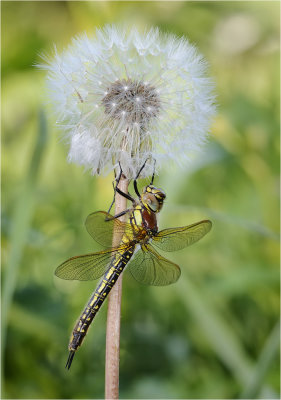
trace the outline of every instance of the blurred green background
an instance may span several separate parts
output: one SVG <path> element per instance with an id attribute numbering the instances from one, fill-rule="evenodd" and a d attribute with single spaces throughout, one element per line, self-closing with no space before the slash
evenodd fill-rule
<path id="1" fill-rule="evenodd" d="M 33 67 L 40 59 L 40 52 L 51 53 L 54 42 L 60 50 L 70 42 L 72 36 L 82 31 L 90 32 L 106 23 L 135 23 L 141 26 L 157 26 L 163 31 L 187 36 L 207 58 L 217 86 L 218 113 L 206 151 L 189 170 L 164 170 L 156 180 L 157 185 L 164 188 L 168 198 L 160 218 L 160 228 L 188 224 L 207 217 L 213 221 L 213 230 L 203 241 L 188 249 L 169 256 L 182 267 L 182 276 L 177 284 L 164 288 L 141 286 L 126 274 L 123 287 L 120 380 L 120 398 L 279 398 L 279 66 L 279 2 L 25 2 L 1 2 L 2 13 L 2 241 L 2 356 L 2 398 L 50 399 L 61 398 L 102 398 L 104 394 L 104 374 L 106 306 L 99 313 L 69 372 L 64 369 L 71 330 L 83 307 L 95 286 L 95 282 L 78 283 L 61 281 L 53 276 L 56 266 L 69 257 L 98 249 L 82 226 L 89 212 L 108 209 L 112 196 L 111 177 L 93 177 L 82 168 L 66 162 L 67 152 L 53 118 L 44 105 L 44 72 Z"/>

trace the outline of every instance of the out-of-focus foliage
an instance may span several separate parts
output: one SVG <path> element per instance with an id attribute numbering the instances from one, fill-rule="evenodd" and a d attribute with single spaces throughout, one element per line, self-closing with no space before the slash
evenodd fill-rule
<path id="1" fill-rule="evenodd" d="M 77 317 L 95 286 L 95 282 L 82 283 L 62 281 L 53 277 L 54 268 L 68 257 L 98 249 L 82 226 L 87 214 L 94 211 L 107 209 L 112 199 L 112 176 L 95 178 L 83 173 L 83 169 L 66 162 L 66 151 L 51 117 L 46 124 L 44 113 L 44 73 L 33 67 L 42 52 L 51 53 L 54 42 L 62 50 L 76 33 L 93 29 L 106 23 L 124 23 L 159 26 L 161 30 L 186 36 L 197 45 L 210 63 L 210 70 L 216 81 L 219 107 L 211 139 L 203 155 L 189 171 L 166 169 L 155 182 L 167 192 L 167 201 L 160 216 L 160 228 L 186 224 L 208 217 L 214 222 L 212 233 L 191 248 L 168 256 L 182 266 L 182 276 L 177 284 L 165 288 L 143 287 L 126 275 L 124 282 L 122 312 L 120 398 L 279 398 L 279 272 L 278 267 L 279 239 L 279 2 L 33 2 L 2 2 L 2 133 L 2 206 L 3 358 L 2 398 L 102 398 L 104 391 L 104 366 L 106 305 L 97 317 L 69 372 L 64 369 L 69 336 Z"/>

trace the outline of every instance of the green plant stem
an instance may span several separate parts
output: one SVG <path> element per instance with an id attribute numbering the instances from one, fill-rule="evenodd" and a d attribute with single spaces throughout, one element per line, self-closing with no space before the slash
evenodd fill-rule
<path id="1" fill-rule="evenodd" d="M 111 291 L 108 300 L 107 322 L 106 343 L 105 379 L 105 399 L 119 399 L 119 365 L 120 343 L 120 326 L 121 306 L 122 284 L 122 273 L 121 275 Z M 127 199 L 117 193 L 116 192 L 115 207 L 115 215 L 126 209 Z M 128 180 L 122 175 L 118 186 L 124 193 L 128 193 Z M 114 231 L 113 240 L 113 246 L 117 246 L 120 242 L 122 235 Z M 122 220 L 125 220 L 125 215 Z"/>

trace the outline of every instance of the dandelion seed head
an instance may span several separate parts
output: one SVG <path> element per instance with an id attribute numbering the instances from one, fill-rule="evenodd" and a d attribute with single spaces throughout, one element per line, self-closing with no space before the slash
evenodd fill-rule
<path id="1" fill-rule="evenodd" d="M 212 81 L 206 76 L 206 64 L 195 48 L 184 38 L 179 38 L 173 35 L 162 35 L 157 28 L 140 33 L 135 29 L 128 30 L 106 25 L 103 29 L 97 29 L 94 36 L 81 35 L 75 38 L 67 49 L 60 54 L 55 50 L 53 58 L 41 67 L 48 70 L 47 82 L 50 95 L 58 121 L 70 145 L 68 160 L 84 166 L 94 174 L 99 173 L 107 173 L 120 163 L 124 172 L 128 178 L 133 178 L 148 157 L 147 163 L 142 176 L 148 176 L 152 174 L 155 158 L 157 171 L 163 165 L 170 165 L 170 160 L 182 165 L 200 150 L 206 139 L 215 109 Z"/>
<path id="2" fill-rule="evenodd" d="M 126 123 L 129 127 L 136 122 L 144 129 L 148 126 L 151 118 L 157 116 L 158 111 L 160 111 L 160 100 L 153 86 L 144 86 L 142 82 L 129 80 L 124 80 L 120 81 L 116 81 L 109 86 L 105 96 L 101 100 L 104 107 L 104 112 L 113 120 L 120 120 L 120 115 L 125 116 L 126 114 Z M 146 110 L 152 110 L 152 104 L 155 108 L 155 112 L 147 115 Z M 112 104 L 116 105 L 115 106 L 113 111 Z"/>

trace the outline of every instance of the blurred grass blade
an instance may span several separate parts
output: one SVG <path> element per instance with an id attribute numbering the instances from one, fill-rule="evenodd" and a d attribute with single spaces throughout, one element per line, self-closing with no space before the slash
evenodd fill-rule
<path id="1" fill-rule="evenodd" d="M 246 398 L 255 399 L 259 394 L 265 376 L 271 364 L 274 359 L 278 354 L 278 350 L 280 342 L 280 321 L 278 321 L 272 330 L 261 352 L 253 374 L 248 384 L 242 394 L 240 398 Z"/>
<path id="2" fill-rule="evenodd" d="M 61 329 L 49 320 L 17 304 L 13 304 L 10 309 L 11 311 L 8 320 L 10 326 L 17 330 L 21 333 L 25 333 L 35 338 L 40 338 L 40 340 L 49 341 L 50 337 L 56 337 L 58 343 L 65 338 Z M 24 321 L 24 324 L 21 322 Z"/>
<path id="3" fill-rule="evenodd" d="M 178 282 L 179 288 L 178 292 L 183 302 L 188 310 L 198 322 L 202 329 L 202 333 L 210 344 L 217 355 L 221 360 L 232 372 L 242 387 L 244 388 L 248 387 L 253 375 L 253 363 L 247 355 L 234 332 L 227 324 L 212 305 L 209 298 L 207 299 L 202 292 L 192 284 L 190 280 L 188 278 L 182 279 Z"/>
<path id="4" fill-rule="evenodd" d="M 243 350 L 233 331 L 228 326 L 211 305 L 209 300 L 205 299 L 203 294 L 196 288 L 193 285 L 189 279 L 183 279 L 178 283 L 182 286 L 179 292 L 185 305 L 200 325 L 205 336 L 219 357 L 223 362 L 233 373 L 243 387 L 247 385 L 252 373 L 251 362 Z"/>
<path id="5" fill-rule="evenodd" d="M 47 136 L 46 119 L 42 110 L 39 114 L 39 126 L 37 140 L 32 156 L 31 160 L 23 185 L 22 193 L 20 193 L 18 200 L 16 204 L 14 214 L 12 219 L 9 233 L 10 245 L 10 252 L 5 270 L 2 300 L 2 335 L 1 339 L 2 345 L 2 357 L 4 357 L 7 329 L 8 316 L 13 296 L 15 291 L 19 267 L 22 254 L 28 233 L 34 209 L 35 197 L 38 175 L 44 153 L 46 148 Z"/>

